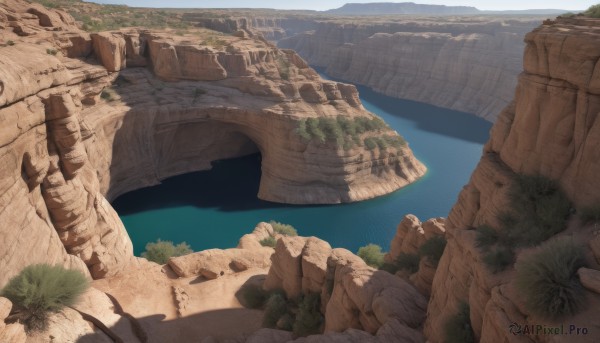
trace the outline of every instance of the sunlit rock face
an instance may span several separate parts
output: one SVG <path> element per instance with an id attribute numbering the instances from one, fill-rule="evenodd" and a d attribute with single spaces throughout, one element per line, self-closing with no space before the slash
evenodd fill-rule
<path id="1" fill-rule="evenodd" d="M 597 176 L 600 171 L 597 147 L 600 141 L 600 75 L 597 67 L 600 56 L 600 20 L 577 18 L 548 21 L 527 35 L 525 40 L 524 71 L 519 77 L 514 101 L 501 112 L 484 149 L 484 154 L 469 183 L 462 191 L 446 222 L 447 234 L 450 238 L 435 275 L 424 334 L 433 342 L 444 342 L 444 333 L 439 329 L 455 313 L 459 302 L 467 301 L 471 308 L 470 317 L 475 335 L 483 342 L 509 340 L 513 337 L 507 329 L 511 323 L 549 325 L 549 321 L 531 314 L 523 304 L 525 300 L 514 288 L 514 269 L 510 267 L 502 273 L 492 274 L 482 260 L 482 249 L 476 246 L 476 229 L 484 224 L 498 226 L 500 214 L 511 206 L 509 193 L 516 174 L 541 175 L 557 181 L 576 209 L 597 206 L 600 180 Z M 563 235 L 572 236 L 580 242 L 589 256 L 590 263 L 597 263 L 600 253 L 596 228 L 584 226 L 574 217 Z M 590 287 L 583 291 L 590 306 L 565 320 L 579 327 L 597 327 L 592 318 L 596 316 L 600 296 Z"/>
<path id="2" fill-rule="evenodd" d="M 89 34 L 78 30 L 69 14 L 18 1 L 5 1 L 0 6 L 1 39 L 13 42 L 0 50 L 0 117 L 4 123 L 0 129 L 1 193 L 0 231 L 7 248 L 0 251 L 4 273 L 0 276 L 0 286 L 26 265 L 43 262 L 78 268 L 96 278 L 112 276 L 135 261 L 130 240 L 120 220 L 108 201 L 127 191 L 156 184 L 166 177 L 193 171 L 210 169 L 212 161 L 260 152 L 262 156 L 262 177 L 258 196 L 262 199 L 291 204 L 316 204 L 358 201 L 389 193 L 414 181 L 425 173 L 425 166 L 415 159 L 408 145 L 369 148 L 360 142 L 366 138 L 383 137 L 399 139 L 398 133 L 385 126 L 357 135 L 359 143 L 343 147 L 339 142 L 302 137 L 298 132 L 301 122 L 309 118 L 377 119 L 362 107 L 355 86 L 321 79 L 295 52 L 278 49 L 262 39 L 231 36 L 215 39 L 216 32 L 204 30 L 185 36 L 139 29 Z"/>

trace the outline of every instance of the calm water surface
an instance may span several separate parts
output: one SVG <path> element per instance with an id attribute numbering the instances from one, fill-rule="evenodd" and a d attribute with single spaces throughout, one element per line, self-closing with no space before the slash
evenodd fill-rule
<path id="1" fill-rule="evenodd" d="M 491 123 L 468 114 L 410 101 L 396 99 L 378 94 L 364 87 L 358 87 L 364 107 L 382 117 L 385 121 L 406 138 L 415 154 L 428 168 L 428 174 L 419 181 L 389 195 L 357 203 L 320 206 L 301 206 L 274 204 L 256 198 L 260 177 L 260 155 L 255 155 L 236 159 L 215 162 L 213 170 L 188 174 L 167 179 L 160 185 L 131 192 L 121 196 L 113 202 L 131 237 L 137 256 L 143 251 L 146 243 L 162 239 L 177 242 L 186 241 L 195 250 L 235 247 L 241 235 L 251 232 L 257 222 L 274 220 L 294 225 L 302 236 L 317 236 L 328 241 L 334 247 L 343 247 L 354 251 L 367 243 L 376 243 L 387 249 L 399 222 L 405 214 L 412 213 L 423 219 L 447 215 L 462 188 L 467 182 L 480 157 L 483 145 L 487 139 Z"/>

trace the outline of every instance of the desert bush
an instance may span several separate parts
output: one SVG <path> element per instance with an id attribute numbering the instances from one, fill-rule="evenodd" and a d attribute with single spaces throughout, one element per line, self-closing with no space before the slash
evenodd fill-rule
<path id="1" fill-rule="evenodd" d="M 386 142 L 386 144 L 395 148 L 399 148 L 405 146 L 406 142 L 402 136 L 391 136 L 387 135 L 382 137 Z"/>
<path id="2" fill-rule="evenodd" d="M 496 273 L 501 271 L 513 263 L 514 259 L 514 254 L 513 250 L 507 247 L 501 246 L 493 250 L 486 253 L 483 257 L 483 261 L 491 272 Z"/>
<path id="3" fill-rule="evenodd" d="M 0 295 L 7 298 L 20 310 L 24 312 L 24 322 L 28 330 L 41 330 L 45 328 L 48 315 L 52 312 L 60 311 L 63 307 L 73 305 L 81 294 L 88 288 L 89 283 L 85 276 L 79 271 L 66 269 L 60 266 L 53 266 L 46 264 L 35 264 L 24 268 L 17 276 L 13 277 L 1 291 Z"/>
<path id="4" fill-rule="evenodd" d="M 248 308 L 257 309 L 262 307 L 266 301 L 269 295 L 266 291 L 264 291 L 260 285 L 252 284 L 245 284 L 240 288 L 239 293 L 240 298 L 242 305 Z"/>
<path id="5" fill-rule="evenodd" d="M 570 238 L 559 238 L 547 242 L 540 246 L 539 250 L 519 260 L 515 266 L 516 272 L 516 286 L 525 301 L 526 308 L 534 314 L 544 318 L 555 319 L 576 314 L 581 308 L 584 302 L 584 291 L 577 275 L 577 270 L 585 265 L 584 250 Z"/>
<path id="6" fill-rule="evenodd" d="M 324 143 L 326 140 L 326 136 L 324 132 L 322 130 L 320 126 L 319 119 L 315 118 L 308 118 L 306 122 L 307 126 L 307 132 L 310 134 L 311 138 L 316 138 L 319 142 Z"/>
<path id="7" fill-rule="evenodd" d="M 419 249 L 419 253 L 421 257 L 427 258 L 430 263 L 437 267 L 440 259 L 443 253 L 447 242 L 446 241 L 445 237 L 438 235 L 432 237 L 423 243 Z"/>
<path id="8" fill-rule="evenodd" d="M 298 126 L 296 130 L 296 132 L 299 136 L 305 140 L 309 141 L 312 137 L 307 128 L 307 121 L 306 119 L 302 119 L 301 121 L 300 119 Z"/>
<path id="9" fill-rule="evenodd" d="M 269 223 L 273 228 L 274 232 L 287 236 L 298 236 L 297 231 L 292 225 L 286 224 L 281 223 L 276 221 L 270 221 Z"/>
<path id="10" fill-rule="evenodd" d="M 373 137 L 369 137 L 364 139 L 364 145 L 367 149 L 368 150 L 374 150 L 377 146 L 377 142 Z"/>
<path id="11" fill-rule="evenodd" d="M 314 334 L 318 334 L 322 332 L 322 326 L 324 322 L 324 318 L 320 311 L 321 302 L 319 293 L 310 293 L 303 296 L 301 302 L 299 303 L 298 310 L 293 326 L 293 332 L 295 336 L 302 337 Z"/>
<path id="12" fill-rule="evenodd" d="M 381 247 L 375 244 L 369 244 L 365 246 L 358 249 L 357 255 L 363 259 L 367 265 L 375 268 L 379 268 L 383 266 L 384 262 L 384 254 L 382 251 Z"/>
<path id="13" fill-rule="evenodd" d="M 499 236 L 497 231 L 488 225 L 484 225 L 476 229 L 476 245 L 479 247 L 488 247 L 493 245 L 498 242 Z"/>
<path id="14" fill-rule="evenodd" d="M 320 118 L 320 126 L 322 130 L 325 134 L 327 140 L 335 142 L 338 146 L 342 146 L 344 142 L 344 133 L 337 120 L 329 117 Z"/>
<path id="15" fill-rule="evenodd" d="M 279 293 L 275 293 L 270 296 L 266 302 L 263 320 L 263 327 L 270 328 L 276 328 L 278 320 L 287 313 L 287 300 L 283 294 Z"/>
<path id="16" fill-rule="evenodd" d="M 273 249 L 276 245 L 277 241 L 274 237 L 271 236 L 264 239 L 259 242 L 262 246 L 269 247 L 273 247 Z"/>
<path id="17" fill-rule="evenodd" d="M 148 243 L 146 246 L 146 250 L 141 256 L 151 261 L 155 262 L 159 264 L 166 264 L 171 257 L 175 257 L 184 255 L 192 253 L 193 251 L 187 243 L 183 242 L 175 246 L 172 241 L 163 241 L 159 239 L 154 243 Z"/>
<path id="18" fill-rule="evenodd" d="M 582 223 L 585 225 L 593 223 L 597 223 L 600 222 L 600 207 L 588 207 L 580 210 L 578 215 Z"/>
<path id="19" fill-rule="evenodd" d="M 380 269 L 387 271 L 392 274 L 394 274 L 401 270 L 405 270 L 412 274 L 417 272 L 419 268 L 420 257 L 416 254 L 412 254 L 401 252 L 397 257 L 392 263 L 384 263 Z"/>
<path id="20" fill-rule="evenodd" d="M 101 94 L 100 95 L 101 98 L 109 102 L 114 101 L 115 99 L 114 91 L 111 89 L 107 89 L 109 88 L 102 90 Z"/>
<path id="21" fill-rule="evenodd" d="M 58 51 L 56 49 L 52 49 L 48 48 L 47 50 L 46 48 L 46 53 L 53 56 L 57 55 Z"/>
<path id="22" fill-rule="evenodd" d="M 560 189 L 556 182 L 547 178 L 540 176 L 518 175 L 516 181 L 510 191 L 512 211 L 504 217 L 513 217 L 512 223 L 506 223 L 502 230 L 506 232 L 508 239 L 507 244 L 529 246 L 536 245 L 565 229 L 567 220 L 570 214 L 571 205 L 568 199 Z"/>
<path id="23" fill-rule="evenodd" d="M 14 46 L 15 44 L 16 43 L 12 40 L 8 40 L 6 43 L 7 46 Z"/>
<path id="24" fill-rule="evenodd" d="M 470 319 L 470 308 L 468 304 L 464 302 L 459 304 L 459 308 L 457 314 L 449 318 L 444 327 L 445 343 L 468 343 L 475 342 L 474 336 Z"/>
<path id="25" fill-rule="evenodd" d="M 600 18 L 600 4 L 595 4 L 597 5 L 593 5 L 587 9 L 584 13 L 586 16 L 596 18 Z"/>

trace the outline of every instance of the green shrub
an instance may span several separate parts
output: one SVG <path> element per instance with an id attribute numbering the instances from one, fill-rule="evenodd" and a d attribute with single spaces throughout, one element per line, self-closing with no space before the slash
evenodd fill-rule
<path id="1" fill-rule="evenodd" d="M 284 224 L 279 222 L 273 221 L 268 222 L 270 223 L 273 228 L 274 232 L 287 236 L 298 236 L 297 231 L 292 225 Z"/>
<path id="2" fill-rule="evenodd" d="M 320 127 L 319 119 L 315 118 L 308 118 L 306 122 L 307 124 L 307 132 L 310 134 L 311 138 L 316 138 L 319 142 L 324 143 L 326 140 L 326 136 L 325 134 Z"/>
<path id="3" fill-rule="evenodd" d="M 288 312 L 289 313 L 285 313 L 277 322 L 276 325 L 277 329 L 288 331 L 292 331 L 294 326 L 295 318 Z"/>
<path id="4" fill-rule="evenodd" d="M 416 254 L 412 254 L 401 252 L 393 263 L 384 263 L 380 269 L 390 272 L 392 275 L 401 270 L 405 270 L 412 274 L 417 272 L 419 268 L 420 257 Z"/>
<path id="5" fill-rule="evenodd" d="M 423 244 L 419 249 L 419 253 L 421 257 L 427 258 L 430 263 L 432 263 L 436 268 L 443 253 L 447 242 L 444 236 L 436 235 L 427 240 Z"/>
<path id="6" fill-rule="evenodd" d="M 387 150 L 388 144 L 386 140 L 380 137 L 374 137 L 374 139 L 378 147 L 381 151 Z"/>
<path id="7" fill-rule="evenodd" d="M 113 101 L 115 100 L 114 95 L 114 91 L 110 89 L 105 89 L 101 91 L 100 97 L 103 99 L 109 102 Z"/>
<path id="8" fill-rule="evenodd" d="M 256 309 L 261 308 L 264 304 L 268 297 L 268 293 L 263 290 L 261 286 L 254 284 L 246 284 L 241 287 L 239 291 L 240 301 L 244 307 L 249 308 Z"/>
<path id="9" fill-rule="evenodd" d="M 319 293 L 310 293 L 303 296 L 298 308 L 298 312 L 293 325 L 293 332 L 295 336 L 300 337 L 308 336 L 309 335 L 322 333 L 322 326 L 324 322 L 324 318 L 320 311 L 321 301 Z"/>
<path id="10" fill-rule="evenodd" d="M 6 43 L 7 46 L 14 46 L 15 44 L 16 43 L 12 40 L 8 40 Z"/>
<path id="11" fill-rule="evenodd" d="M 516 271 L 516 286 L 520 293 L 524 297 L 526 308 L 534 314 L 544 318 L 555 319 L 576 314 L 581 308 L 584 302 L 584 291 L 577 275 L 577 270 L 585 265 L 585 259 L 583 249 L 570 238 L 558 238 L 545 243 L 540 247 L 538 251 L 529 255 L 518 261 L 515 267 Z"/>
<path id="12" fill-rule="evenodd" d="M 310 133 L 308 132 L 307 127 L 307 120 L 305 119 L 303 119 L 299 121 L 298 128 L 296 129 L 296 133 L 305 140 L 310 141 L 312 137 Z"/>
<path id="13" fill-rule="evenodd" d="M 71 306 L 76 302 L 78 298 L 88 287 L 89 283 L 85 276 L 79 271 L 66 269 L 60 266 L 53 266 L 46 264 L 37 264 L 26 267 L 16 276 L 12 278 L 0 293 L 0 295 L 9 299 L 16 307 L 25 312 L 24 322 L 28 330 L 40 330 L 45 328 L 49 314 L 60 310 L 65 306 Z"/>
<path id="14" fill-rule="evenodd" d="M 513 207 L 511 212 L 505 215 L 503 231 L 507 233 L 507 244 L 529 246 L 536 245 L 565 229 L 567 220 L 570 214 L 571 205 L 568 199 L 560 189 L 556 182 L 541 176 L 518 175 L 515 183 L 510 192 L 511 203 Z"/>
<path id="15" fill-rule="evenodd" d="M 579 217 L 582 223 L 585 225 L 593 223 L 597 223 L 600 222 L 600 207 L 588 207 L 579 211 Z"/>
<path id="16" fill-rule="evenodd" d="M 483 257 L 483 261 L 490 270 L 494 273 L 500 272 L 513 263 L 514 259 L 514 253 L 511 248 L 506 247 L 502 246 L 486 253 Z"/>
<path id="17" fill-rule="evenodd" d="M 335 142 L 338 146 L 342 146 L 344 142 L 344 134 L 337 120 L 329 117 L 320 118 L 320 126 L 322 130 L 325 134 L 327 140 Z"/>
<path id="18" fill-rule="evenodd" d="M 339 126 L 344 133 L 348 135 L 353 136 L 357 134 L 357 130 L 356 122 L 353 120 L 348 119 L 347 117 L 341 116 L 337 116 L 336 120 L 337 120 Z"/>
<path id="19" fill-rule="evenodd" d="M 358 249 L 357 255 L 363 259 L 367 265 L 375 268 L 379 268 L 383 266 L 384 262 L 384 254 L 382 251 L 381 247 L 375 244 L 369 244 L 365 246 Z"/>
<path id="20" fill-rule="evenodd" d="M 47 50 L 46 48 L 46 53 L 53 56 L 57 55 L 58 51 L 56 49 L 52 49 L 48 48 Z"/>
<path id="21" fill-rule="evenodd" d="M 284 295 L 279 293 L 275 293 L 270 296 L 267 301 L 265 308 L 263 320 L 263 327 L 270 328 L 277 328 L 277 323 L 281 317 L 287 313 L 287 301 Z"/>
<path id="22" fill-rule="evenodd" d="M 493 245 L 498 242 L 499 236 L 497 231 L 491 227 L 486 225 L 484 225 L 476 229 L 477 236 L 476 237 L 476 245 L 479 247 L 489 247 Z"/>
<path id="23" fill-rule="evenodd" d="M 459 309 L 457 314 L 449 318 L 444 327 L 445 343 L 470 343 L 475 342 L 475 340 L 470 319 L 470 308 L 468 304 L 464 302 L 459 304 Z"/>
<path id="24" fill-rule="evenodd" d="M 597 5 L 593 5 L 587 9 L 584 13 L 586 16 L 596 18 L 600 18 L 600 4 L 595 4 Z"/>
<path id="25" fill-rule="evenodd" d="M 367 137 L 369 138 L 364 139 L 364 144 L 368 151 L 369 150 L 374 150 L 377 146 L 377 141 L 372 137 Z"/>
<path id="26" fill-rule="evenodd" d="M 192 253 L 193 251 L 187 243 L 183 242 L 175 246 L 172 241 L 163 241 L 159 239 L 156 243 L 148 243 L 146 246 L 146 250 L 141 256 L 151 261 L 155 262 L 159 264 L 166 264 L 171 257 L 175 257 L 184 255 Z"/>
<path id="27" fill-rule="evenodd" d="M 264 239 L 259 242 L 262 246 L 269 247 L 273 247 L 273 249 L 276 245 L 277 241 L 274 237 L 271 236 Z"/>

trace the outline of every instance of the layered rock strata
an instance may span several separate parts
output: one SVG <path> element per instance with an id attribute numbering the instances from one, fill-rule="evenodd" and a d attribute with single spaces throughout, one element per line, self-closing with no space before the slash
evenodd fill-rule
<path id="1" fill-rule="evenodd" d="M 377 91 L 390 96 L 418 101 L 438 106 L 475 114 L 493 122 L 498 114 L 512 99 L 518 75 L 522 68 L 521 55 L 524 47 L 523 38 L 528 31 L 539 25 L 542 19 L 465 17 L 459 19 L 437 18 L 424 18 L 369 22 L 365 21 L 349 22 L 342 19 L 321 21 L 315 30 L 299 34 L 279 41 L 279 46 L 294 49 L 312 65 L 323 67 L 328 75 L 344 80 L 365 85 Z"/>
<path id="2" fill-rule="evenodd" d="M 272 259 L 272 265 L 263 286 L 267 290 L 283 289 L 289 298 L 294 298 L 302 294 L 316 293 L 320 294 L 325 323 L 323 341 L 338 336 L 342 338 L 345 334 L 333 334 L 353 330 L 361 330 L 357 334 L 368 341 L 374 339 L 371 335 L 381 336 L 390 330 L 404 333 L 397 337 L 405 337 L 407 342 L 418 342 L 424 340 L 418 330 L 424 318 L 426 301 L 409 283 L 384 271 L 378 271 L 366 265 L 364 261 L 345 249 L 332 249 L 327 242 L 314 237 L 284 237 L 278 240 Z"/>
<path id="3" fill-rule="evenodd" d="M 406 145 L 396 148 L 368 150 L 360 145 L 346 150 L 331 141 L 302 138 L 297 132 L 301 120 L 308 118 L 376 118 L 362 107 L 356 89 L 350 85 L 323 80 L 293 52 L 277 49 L 262 40 L 220 35 L 213 31 L 200 30 L 187 36 L 136 30 L 88 34 L 77 29 L 72 18 L 65 13 L 14 0 L 0 3 L 0 24 L 4 46 L 0 50 L 0 118 L 4 123 L 0 131 L 1 196 L 0 229 L 6 248 L 0 251 L 0 261 L 5 272 L 0 275 L 0 286 L 28 264 L 45 262 L 79 269 L 95 278 L 114 275 L 135 261 L 130 240 L 118 216 L 107 201 L 127 191 L 155 184 L 172 175 L 211 168 L 212 161 L 260 152 L 262 156 L 262 177 L 258 196 L 266 200 L 289 203 L 336 203 L 362 200 L 391 192 L 417 179 L 425 173 L 425 168 Z M 398 137 L 389 127 L 378 131 L 364 134 L 361 139 L 375 135 Z"/>
<path id="4" fill-rule="evenodd" d="M 598 63 L 600 56 L 600 20 L 580 18 L 549 21 L 526 36 L 524 71 L 520 76 L 514 101 L 502 112 L 493 128 L 491 137 L 484 149 L 484 154 L 469 183 L 462 191 L 446 222 L 446 228 L 449 241 L 435 276 L 425 329 L 426 335 L 431 342 L 443 342 L 445 338 L 440 328 L 457 310 L 458 302 L 467 302 L 470 306 L 470 319 L 476 338 L 481 342 L 514 341 L 515 337 L 508 330 L 511 323 L 545 325 L 551 326 L 553 322 L 530 313 L 524 305 L 525 299 L 514 289 L 514 268 L 493 275 L 482 262 L 482 252 L 475 244 L 476 228 L 484 224 L 496 226 L 503 210 L 510 207 L 509 190 L 516 174 L 541 175 L 558 181 L 575 208 L 597 207 L 599 199 L 597 192 L 600 186 L 597 145 L 600 139 L 600 77 Z M 600 295 L 588 276 L 600 269 L 597 263 L 600 252 L 597 231 L 593 225 L 584 226 L 576 219 L 572 219 L 565 233 L 584 245 L 592 273 L 580 269 L 579 277 L 587 289 L 582 291 L 588 305 L 580 312 L 566 319 L 570 324 L 594 330 L 595 334 L 577 337 L 580 342 L 594 342 L 600 329 L 596 319 Z M 530 335 L 518 341 L 569 342 L 573 337 Z M 526 253 L 521 250 L 518 259 Z"/>

